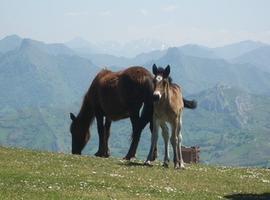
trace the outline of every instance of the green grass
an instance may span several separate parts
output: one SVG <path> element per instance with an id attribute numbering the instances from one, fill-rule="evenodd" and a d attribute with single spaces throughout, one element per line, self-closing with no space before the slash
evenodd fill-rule
<path id="1" fill-rule="evenodd" d="M 201 199 L 228 199 L 231 194 L 232 199 L 239 197 L 255 199 L 258 198 L 265 199 L 270 198 L 270 169 L 217 167 L 202 165 L 186 165 L 187 170 L 174 170 L 171 164 L 169 169 L 163 168 L 158 161 L 153 167 L 143 166 L 141 161 L 128 162 L 113 158 L 106 159 L 87 156 L 79 156 L 42 152 L 0 147 L 0 199 Z"/>

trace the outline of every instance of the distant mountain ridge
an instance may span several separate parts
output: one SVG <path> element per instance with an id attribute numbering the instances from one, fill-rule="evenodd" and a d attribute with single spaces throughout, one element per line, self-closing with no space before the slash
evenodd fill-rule
<path id="1" fill-rule="evenodd" d="M 225 60 L 217 58 L 212 59 L 192 56 L 189 56 L 182 53 L 181 49 L 175 47 L 173 48 L 169 48 L 164 56 L 156 60 L 146 63 L 145 66 L 147 66 L 150 71 L 153 63 L 163 66 L 170 64 L 173 71 L 172 78 L 176 80 L 183 87 L 184 91 L 190 94 L 199 92 L 207 88 L 210 88 L 220 83 L 224 84 L 228 84 L 242 89 L 253 93 L 270 95 L 270 73 L 266 73 L 258 69 L 250 64 L 233 64 Z"/>
<path id="2" fill-rule="evenodd" d="M 111 41 L 100 42 L 92 43 L 87 41 L 82 38 L 78 37 L 75 38 L 65 43 L 66 45 L 80 54 L 105 54 L 114 56 L 119 57 L 126 57 L 130 58 L 134 57 L 139 54 L 146 52 L 148 52 L 158 50 L 163 50 L 169 47 L 169 45 L 160 41 L 152 39 L 143 39 L 139 40 L 131 41 L 124 43 L 117 42 Z"/>
<path id="3" fill-rule="evenodd" d="M 1 57 L 0 64 L 0 81 L 7 84 L 1 84 L 0 89 L 6 93 L 0 97 L 0 104 L 3 103 L 27 105 L 38 105 L 61 104 L 71 102 L 78 98 L 77 94 L 82 95 L 82 91 L 77 88 L 88 88 L 90 80 L 99 69 L 90 61 L 74 54 L 73 51 L 61 44 L 47 44 L 28 39 L 23 39 L 19 48 L 13 51 L 9 51 Z"/>
<path id="4" fill-rule="evenodd" d="M 20 44 L 21 44 L 22 38 L 18 37 L 20 36 L 14 35 L 11 35 L 7 36 L 1 40 L 0 41 L 0 53 L 5 53 L 9 51 L 14 50 L 18 48 L 19 48 Z"/>
<path id="5" fill-rule="evenodd" d="M 262 47 L 255 49 L 244 54 L 232 60 L 234 61 L 232 62 L 244 64 L 248 63 L 253 65 L 264 71 L 269 72 L 270 72 L 270 46 L 262 46 Z"/>
<path id="6" fill-rule="evenodd" d="M 213 49 L 216 55 L 220 56 L 221 58 L 228 59 L 232 59 L 242 55 L 248 52 L 256 49 L 268 45 L 266 44 L 261 42 L 248 40 L 244 40 L 246 41 L 242 41 L 235 43 L 219 47 Z"/>

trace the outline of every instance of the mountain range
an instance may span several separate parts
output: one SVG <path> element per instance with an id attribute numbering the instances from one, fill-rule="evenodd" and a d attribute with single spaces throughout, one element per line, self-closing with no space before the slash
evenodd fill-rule
<path id="1" fill-rule="evenodd" d="M 169 45 L 160 41 L 152 39 L 143 39 L 131 41 L 125 43 L 112 41 L 101 42 L 97 42 L 93 43 L 79 37 L 77 37 L 65 43 L 66 45 L 72 49 L 74 49 L 77 53 L 84 54 L 90 54 L 88 53 L 95 54 L 107 54 L 115 56 L 124 57 L 133 57 L 143 52 L 148 52 L 160 49 L 164 50 L 164 49 L 168 48 Z"/>
<path id="2" fill-rule="evenodd" d="M 184 145 L 190 146 L 197 145 L 201 146 L 201 161 L 212 164 L 229 165 L 270 166 L 270 145 L 269 138 L 270 124 L 268 120 L 270 116 L 270 84 L 269 45 L 258 42 L 247 41 L 216 48 L 210 48 L 193 44 L 156 50 L 147 52 L 147 48 L 139 54 L 133 57 L 118 56 L 106 54 L 107 50 L 101 53 L 96 48 L 88 49 L 89 43 L 83 40 L 70 42 L 68 46 L 64 44 L 49 44 L 13 35 L 0 40 L 0 145 L 15 146 L 54 151 L 70 152 L 69 112 L 78 112 L 83 96 L 97 72 L 104 66 L 113 70 L 118 70 L 128 66 L 141 65 L 151 70 L 153 62 L 161 66 L 171 65 L 171 75 L 174 81 L 182 87 L 184 94 L 187 98 L 195 98 L 198 102 L 198 108 L 194 110 L 186 110 L 184 116 Z M 110 144 L 113 156 L 123 156 L 128 150 L 131 130 L 129 120 L 123 120 L 113 123 Z M 145 128 L 139 147 L 138 157 L 144 159 L 149 149 L 150 138 L 149 129 Z M 84 152 L 93 154 L 96 150 L 98 139 L 95 124 L 91 127 L 92 137 Z M 162 154 L 162 141 L 160 141 L 160 154 Z M 86 48 L 80 50 L 81 46 Z"/>

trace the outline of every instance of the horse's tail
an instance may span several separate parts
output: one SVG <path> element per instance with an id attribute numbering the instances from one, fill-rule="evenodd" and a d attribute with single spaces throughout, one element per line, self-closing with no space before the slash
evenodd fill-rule
<path id="1" fill-rule="evenodd" d="M 191 109 L 195 109 L 197 106 L 197 101 L 195 100 L 188 100 L 184 98 L 183 97 L 184 107 Z"/>

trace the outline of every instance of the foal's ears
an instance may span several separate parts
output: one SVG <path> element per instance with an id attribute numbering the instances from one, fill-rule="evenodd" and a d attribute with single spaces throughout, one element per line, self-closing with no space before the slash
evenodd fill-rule
<path id="1" fill-rule="evenodd" d="M 76 118 L 74 114 L 72 113 L 70 113 L 70 118 L 72 121 L 76 120 Z"/>
<path id="2" fill-rule="evenodd" d="M 170 72 L 170 65 L 166 65 L 168 66 L 165 68 L 164 74 L 164 78 L 167 78 L 169 76 Z"/>
<path id="3" fill-rule="evenodd" d="M 157 75 L 157 68 L 156 64 L 153 64 L 152 69 L 153 74 L 156 75 Z"/>

